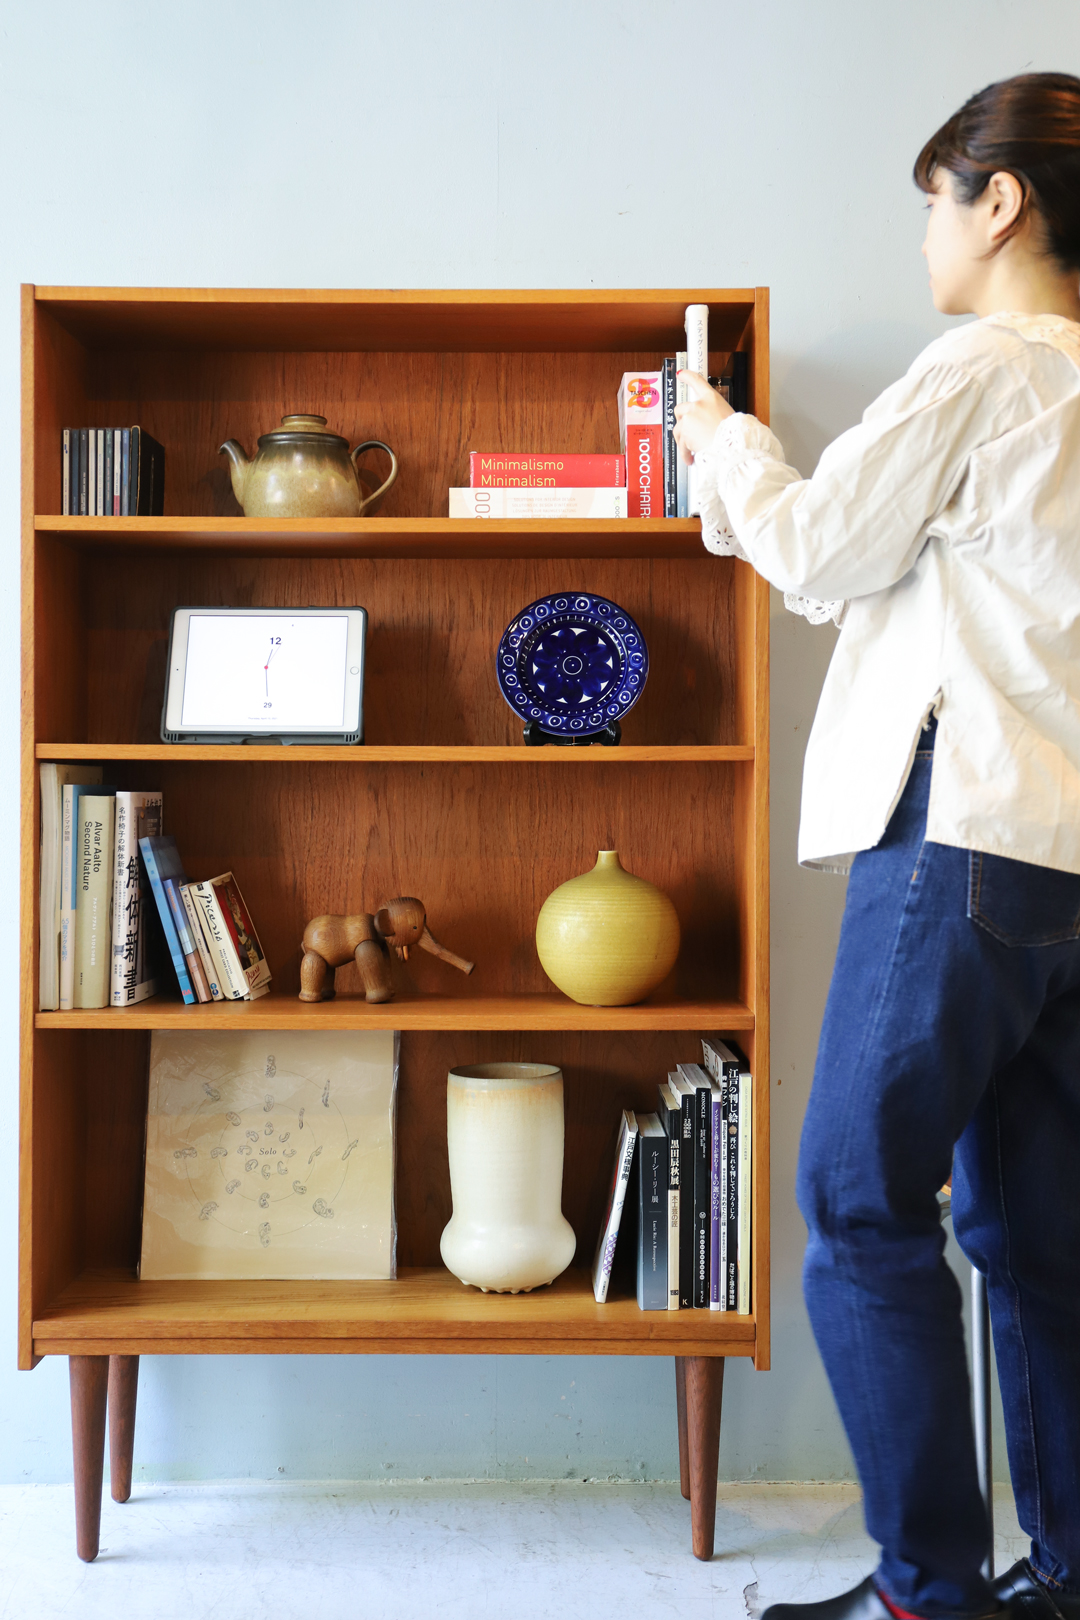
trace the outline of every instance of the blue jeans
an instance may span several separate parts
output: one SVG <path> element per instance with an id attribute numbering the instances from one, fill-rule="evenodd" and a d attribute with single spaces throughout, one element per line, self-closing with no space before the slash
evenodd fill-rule
<path id="1" fill-rule="evenodd" d="M 925 834 L 933 736 L 926 739 L 881 844 L 854 860 L 801 1148 L 797 1195 L 810 1232 L 803 1281 L 813 1329 L 858 1466 L 868 1531 L 883 1548 L 877 1583 L 901 1607 L 929 1617 L 985 1614 L 995 1602 L 979 1569 L 989 1550 L 988 1527 L 977 1478 L 959 1287 L 946 1262 L 936 1193 L 952 1173 L 955 1234 L 969 1260 L 986 1274 L 1017 1508 L 1039 1574 L 1068 1592 L 1080 1592 L 1080 877 L 930 842 Z"/>

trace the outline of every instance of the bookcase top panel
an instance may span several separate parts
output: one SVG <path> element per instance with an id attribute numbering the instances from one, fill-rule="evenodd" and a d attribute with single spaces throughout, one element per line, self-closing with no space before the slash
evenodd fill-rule
<path id="1" fill-rule="evenodd" d="M 462 291 L 390 290 L 62 288 L 38 286 L 33 295 L 69 333 L 90 347 L 299 351 L 504 351 L 519 352 L 671 350 L 679 345 L 687 303 L 709 304 L 711 349 L 732 349 L 739 341 L 755 308 L 756 289 Z"/>

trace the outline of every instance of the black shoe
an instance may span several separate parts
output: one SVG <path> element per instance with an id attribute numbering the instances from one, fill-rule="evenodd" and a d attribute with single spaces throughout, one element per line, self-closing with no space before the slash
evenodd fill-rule
<path id="1" fill-rule="evenodd" d="M 891 1612 L 881 1597 L 871 1577 L 867 1577 L 858 1587 L 835 1598 L 811 1604 L 775 1604 L 765 1610 L 760 1620 L 895 1620 Z M 1033 1611 L 1022 1616 L 1017 1615 L 1016 1620 L 1054 1620 L 1049 1611 L 1037 1614 Z M 1007 1609 L 1001 1608 L 988 1614 L 985 1620 L 996 1620 L 996 1616 L 1007 1617 Z M 1080 1609 L 1075 1616 L 1070 1612 L 1065 1615 L 1063 1620 L 1080 1620 Z"/>
<path id="2" fill-rule="evenodd" d="M 1010 1570 L 990 1583 L 992 1590 L 1007 1605 L 1014 1620 L 1080 1620 L 1080 1596 L 1050 1589 L 1035 1576 L 1027 1559 L 1018 1561 Z"/>

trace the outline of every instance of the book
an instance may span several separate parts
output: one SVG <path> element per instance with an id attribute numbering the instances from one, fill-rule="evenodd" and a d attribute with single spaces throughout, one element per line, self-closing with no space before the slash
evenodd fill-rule
<path id="1" fill-rule="evenodd" d="M 628 515 L 628 495 L 625 488 L 612 486 L 600 488 L 559 487 L 555 488 L 451 488 L 449 492 L 449 518 L 454 519 L 490 518 L 495 519 L 622 519 Z"/>
<path id="2" fill-rule="evenodd" d="M 152 932 L 152 893 L 139 852 L 139 838 L 160 836 L 162 828 L 162 796 L 160 790 L 117 791 L 113 859 L 113 915 L 109 1004 L 116 1007 L 131 1006 L 157 993 L 157 965 Z"/>
<path id="3" fill-rule="evenodd" d="M 110 485 L 112 493 L 112 503 L 110 509 L 112 515 L 120 516 L 120 495 L 122 460 L 122 434 L 120 429 L 113 429 L 112 433 L 113 443 L 113 473 Z"/>
<path id="4" fill-rule="evenodd" d="M 743 1212 L 740 1203 L 739 1168 L 742 1130 L 740 1079 L 748 1071 L 744 1060 L 734 1048 L 715 1035 L 702 1038 L 703 1066 L 715 1077 L 722 1077 L 726 1085 L 725 1114 L 724 1168 L 725 1188 L 723 1198 L 725 1220 L 724 1253 L 724 1287 L 721 1295 L 723 1303 L 717 1308 L 734 1311 L 738 1309 L 739 1281 L 738 1268 L 739 1224 L 743 1214 L 750 1223 L 750 1203 Z M 749 1224 L 745 1252 L 749 1255 Z M 749 1270 L 746 1281 L 749 1287 Z"/>
<path id="5" fill-rule="evenodd" d="M 165 877 L 162 884 L 170 909 L 182 952 L 188 969 L 188 973 L 197 998 L 200 1003 L 208 1003 L 214 999 L 189 923 L 186 909 L 179 890 L 180 885 L 175 877 Z"/>
<path id="6" fill-rule="evenodd" d="M 738 1155 L 737 1184 L 738 1215 L 737 1256 L 737 1313 L 747 1315 L 751 1310 L 752 1236 L 752 1075 L 744 1068 L 738 1076 Z"/>
<path id="7" fill-rule="evenodd" d="M 84 428 L 79 430 L 79 515 L 89 515 L 91 510 L 90 503 L 89 429 Z"/>
<path id="8" fill-rule="evenodd" d="M 726 1262 L 726 1173 L 727 1109 L 728 1082 L 726 1076 L 719 1082 L 714 1081 L 711 1090 L 710 1192 L 709 1309 L 719 1311 L 726 1308 L 723 1284 Z"/>
<path id="9" fill-rule="evenodd" d="M 679 1286 L 680 1308 L 693 1309 L 694 1206 L 693 1195 L 693 1160 L 694 1114 L 696 1102 L 696 1088 L 681 1075 L 677 1069 L 668 1074 L 668 1082 L 679 1099 L 681 1108 L 680 1151 L 680 1191 Z"/>
<path id="10" fill-rule="evenodd" d="M 65 427 L 62 431 L 62 516 L 70 515 L 71 509 L 70 503 L 71 481 L 71 430 Z"/>
<path id="11" fill-rule="evenodd" d="M 140 837 L 138 845 L 151 887 L 166 944 L 175 971 L 184 1005 L 192 1005 L 198 1000 L 189 975 L 187 963 L 164 884 L 165 878 L 172 878 L 183 884 L 186 879 L 174 836 Z"/>
<path id="12" fill-rule="evenodd" d="M 190 931 L 200 958 L 212 999 L 216 1001 L 225 999 L 218 982 L 218 975 L 212 959 L 203 929 L 200 917 L 189 891 L 189 885 L 179 885 L 179 894 L 187 916 Z"/>
<path id="13" fill-rule="evenodd" d="M 613 1174 L 604 1218 L 599 1235 L 592 1273 L 594 1298 L 599 1305 L 606 1302 L 617 1243 L 622 1221 L 627 1189 L 629 1184 L 638 1132 L 637 1117 L 633 1111 L 624 1110 L 621 1119 Z"/>
<path id="14" fill-rule="evenodd" d="M 130 427 L 128 481 L 128 515 L 164 515 L 165 448 L 143 428 L 137 425 Z"/>
<path id="15" fill-rule="evenodd" d="M 129 516 L 130 438 L 130 428 L 126 428 L 121 431 L 121 462 L 120 485 L 120 515 Z"/>
<path id="16" fill-rule="evenodd" d="M 102 487 L 102 515 L 111 516 L 113 511 L 112 493 L 113 489 L 113 430 L 107 429 L 103 432 L 104 444 L 104 475 Z"/>
<path id="17" fill-rule="evenodd" d="M 266 993 L 272 975 L 247 908 L 233 874 L 227 872 L 212 879 L 189 885 L 189 892 L 196 906 L 213 963 L 217 970 L 219 984 L 227 999 L 254 998 Z"/>
<path id="18" fill-rule="evenodd" d="M 709 1265 L 711 1198 L 711 1079 L 702 1066 L 697 1064 L 678 1064 L 679 1072 L 695 1089 L 692 1150 L 693 1162 L 693 1303 L 695 1308 L 707 1308 L 709 1301 Z"/>
<path id="19" fill-rule="evenodd" d="M 87 496 L 86 515 L 95 516 L 97 512 L 97 474 L 96 429 L 86 429 L 86 480 Z"/>
<path id="20" fill-rule="evenodd" d="M 686 307 L 685 326 L 687 338 L 687 369 L 707 379 L 708 375 L 708 306 L 704 304 L 693 304 Z M 694 470 L 692 464 L 688 469 L 688 516 L 699 516 L 700 508 L 695 485 Z"/>
<path id="21" fill-rule="evenodd" d="M 674 439 L 676 392 L 676 362 L 673 356 L 664 359 L 662 370 L 663 460 L 664 494 L 664 517 L 673 517 L 677 515 L 677 499 L 676 478 L 678 454 L 678 447 Z"/>
<path id="22" fill-rule="evenodd" d="M 115 790 L 100 787 L 100 771 L 90 784 L 80 780 L 80 774 L 74 771 L 73 778 L 62 787 L 61 807 L 59 999 L 60 1010 L 72 1010 L 75 1006 L 76 916 L 78 896 L 78 846 L 79 800 L 88 787 L 97 786 L 99 792 L 107 793 Z"/>
<path id="23" fill-rule="evenodd" d="M 40 807 L 39 901 L 39 1010 L 57 1010 L 60 1006 L 61 878 L 61 864 L 63 856 L 63 788 L 67 785 L 92 785 L 100 783 L 102 772 L 98 766 L 74 766 L 47 762 L 39 765 Z"/>
<path id="24" fill-rule="evenodd" d="M 73 977 L 73 1006 L 77 1009 L 101 1008 L 108 1005 L 112 901 L 112 857 L 115 809 L 115 792 L 84 792 L 78 799 L 74 972 Z"/>
<path id="25" fill-rule="evenodd" d="M 624 373 L 619 387 L 618 406 L 621 449 L 626 459 L 627 483 L 627 515 L 631 518 L 660 518 L 663 514 L 662 401 L 660 371 Z"/>
<path id="26" fill-rule="evenodd" d="M 676 446 L 676 515 L 681 518 L 685 518 L 689 515 L 688 498 L 688 478 L 689 468 Z M 678 351 L 675 357 L 676 365 L 676 404 L 686 404 L 689 398 L 689 389 L 685 379 L 679 378 L 679 372 L 687 369 L 687 351 Z"/>
<path id="27" fill-rule="evenodd" d="M 470 452 L 470 488 L 583 488 L 626 487 L 625 457 L 617 454 Z"/>
<path id="28" fill-rule="evenodd" d="M 106 511 L 105 498 L 105 430 L 99 428 L 95 430 L 96 458 L 96 500 L 95 515 L 104 516 Z"/>
<path id="29" fill-rule="evenodd" d="M 681 1189 L 681 1098 L 669 1081 L 662 1082 L 659 1088 L 659 1116 L 668 1139 L 669 1166 L 668 1187 L 667 1280 L 668 1310 L 680 1310 L 679 1255 L 680 1243 Z"/>
<path id="30" fill-rule="evenodd" d="M 640 1310 L 664 1310 L 668 1308 L 667 1285 L 667 1236 L 668 1142 L 658 1114 L 638 1114 L 639 1224 L 639 1240 L 637 1262 L 637 1303 Z"/>

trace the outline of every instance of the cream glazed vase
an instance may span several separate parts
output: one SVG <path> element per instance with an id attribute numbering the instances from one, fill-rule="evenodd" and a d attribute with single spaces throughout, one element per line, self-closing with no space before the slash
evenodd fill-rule
<path id="1" fill-rule="evenodd" d="M 599 851 L 595 869 L 561 885 L 545 900 L 538 917 L 535 937 L 538 956 L 546 974 L 570 999 L 585 1005 L 620 1006 L 641 1001 L 668 975 L 678 957 L 681 930 L 671 898 L 653 885 L 625 871 L 615 850 Z"/>
<path id="2" fill-rule="evenodd" d="M 576 1248 L 576 1236 L 561 1211 L 564 1140 L 563 1081 L 559 1067 L 530 1063 L 495 1063 L 453 1069 L 448 1075 L 447 1128 L 453 1214 L 440 1239 L 442 1261 L 465 1284 L 485 1291 L 518 1293 L 550 1283 L 569 1266 Z"/>

